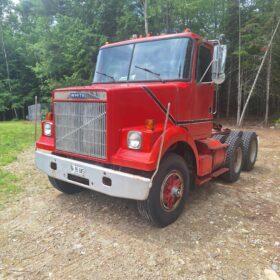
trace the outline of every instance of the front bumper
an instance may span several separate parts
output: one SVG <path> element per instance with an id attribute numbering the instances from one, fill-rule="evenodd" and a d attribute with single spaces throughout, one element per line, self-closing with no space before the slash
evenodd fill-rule
<path id="1" fill-rule="evenodd" d="M 147 199 L 150 189 L 150 179 L 135 175 L 113 170 L 87 163 L 58 156 L 37 150 L 35 154 L 36 167 L 51 177 L 83 187 L 89 189 L 109 195 L 109 196 L 125 198 L 137 200 L 143 200 Z M 83 175 L 79 177 L 82 177 L 88 181 L 88 184 L 80 183 L 69 179 L 70 175 L 76 175 L 73 170 L 73 166 L 83 169 Z M 103 182 L 104 177 L 111 179 L 111 186 L 105 185 Z M 51 163 L 56 164 L 56 170 L 51 168 Z"/>

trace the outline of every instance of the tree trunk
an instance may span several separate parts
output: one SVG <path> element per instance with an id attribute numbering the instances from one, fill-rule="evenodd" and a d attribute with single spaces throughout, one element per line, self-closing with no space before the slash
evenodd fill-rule
<path id="1" fill-rule="evenodd" d="M 216 88 L 216 109 L 215 107 L 217 119 L 221 118 L 220 117 L 219 102 L 220 104 L 219 95 L 219 85 L 217 85 Z"/>
<path id="2" fill-rule="evenodd" d="M 15 118 L 18 119 L 18 115 L 16 109 L 17 108 L 14 108 Z"/>
<path id="3" fill-rule="evenodd" d="M 265 126 L 269 125 L 268 124 L 269 107 L 270 88 L 271 74 L 272 55 L 272 48 L 271 46 L 268 62 L 267 76 L 267 80 L 266 97 L 266 102 L 265 119 Z"/>
<path id="4" fill-rule="evenodd" d="M 7 77 L 10 93 L 11 91 L 10 74 L 8 61 L 5 45 L 3 32 L 2 23 L 2 19 L 1 17 L 0 28 L 1 33 L 2 49 L 6 65 Z"/>
<path id="5" fill-rule="evenodd" d="M 232 65 L 230 60 L 230 68 L 229 79 L 228 84 L 227 99 L 226 119 L 229 119 L 230 105 L 231 89 L 231 83 L 232 75 L 231 70 L 232 72 Z"/>
<path id="6" fill-rule="evenodd" d="M 170 31 L 169 21 L 170 15 L 170 5 L 169 1 L 167 1 L 166 8 L 167 8 L 166 11 L 166 30 L 168 34 Z"/>
<path id="7" fill-rule="evenodd" d="M 218 26 L 217 21 L 217 7 L 216 9 L 217 5 L 216 0 L 214 0 L 213 3 L 213 7 L 214 23 L 214 37 L 218 36 L 217 35 L 217 24 Z"/>
<path id="8" fill-rule="evenodd" d="M 238 65 L 238 88 L 237 105 L 237 124 L 238 124 L 240 120 L 241 108 L 242 95 L 241 90 L 241 25 L 240 4 L 240 0 L 239 1 L 239 42 Z"/>
<path id="9" fill-rule="evenodd" d="M 244 72 L 242 72 L 241 77 L 242 75 L 243 79 L 241 79 L 241 101 L 242 99 L 241 103 L 241 107 L 244 106 L 244 105 L 246 101 L 246 97 L 247 81 L 248 83 L 247 78 L 247 76 L 246 71 Z"/>
<path id="10" fill-rule="evenodd" d="M 148 0 L 144 0 L 144 15 L 145 29 L 146 37 L 149 33 L 148 24 L 148 17 L 147 12 L 148 4 Z"/>

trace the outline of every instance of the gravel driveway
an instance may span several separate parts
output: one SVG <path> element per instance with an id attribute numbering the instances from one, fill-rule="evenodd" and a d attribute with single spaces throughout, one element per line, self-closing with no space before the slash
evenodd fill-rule
<path id="1" fill-rule="evenodd" d="M 254 170 L 249 173 L 242 173 L 241 180 L 229 186 L 218 180 L 201 187 L 192 192 L 183 214 L 177 222 L 164 229 L 154 228 L 141 219 L 133 201 L 119 199 L 88 191 L 72 196 L 61 194 L 50 186 L 45 175 L 35 169 L 33 154 L 31 149 L 18 156 L 18 160 L 5 168 L 19 175 L 23 192 L 0 213 L 0 279 L 214 279 L 265 279 L 264 268 L 280 271 L 280 131 L 259 128 L 258 133 L 261 137 L 259 159 Z"/>

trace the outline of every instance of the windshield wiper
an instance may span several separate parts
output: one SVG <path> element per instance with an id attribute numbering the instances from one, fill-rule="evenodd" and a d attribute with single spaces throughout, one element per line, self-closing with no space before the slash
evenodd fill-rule
<path id="1" fill-rule="evenodd" d="M 110 78 L 115 82 L 115 78 L 112 76 L 108 75 L 108 74 L 96 71 L 96 73 L 104 76 Z"/>
<path id="2" fill-rule="evenodd" d="M 145 68 L 135 65 L 135 68 L 140 69 L 147 72 L 152 74 L 158 78 L 161 82 L 165 82 L 164 81 L 160 76 L 160 74 L 152 71 L 152 70 Z"/>

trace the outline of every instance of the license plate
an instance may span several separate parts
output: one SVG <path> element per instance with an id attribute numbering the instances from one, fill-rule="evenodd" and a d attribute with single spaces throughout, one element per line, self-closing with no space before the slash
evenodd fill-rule
<path id="1" fill-rule="evenodd" d="M 76 165 L 72 164 L 71 167 L 71 171 L 72 173 L 77 175 L 80 176 L 84 177 L 85 175 L 85 169 Z"/>

